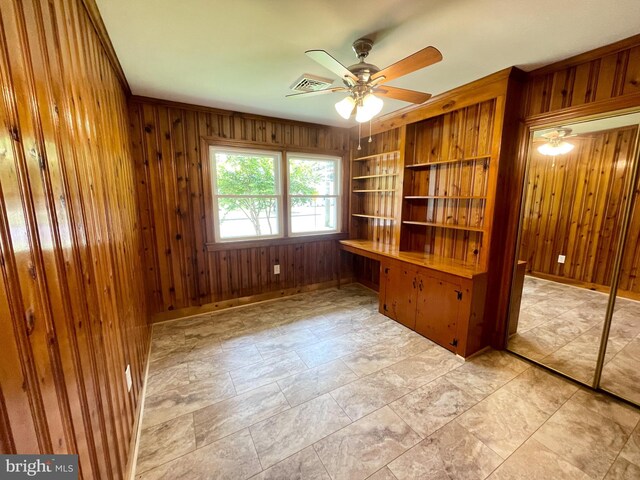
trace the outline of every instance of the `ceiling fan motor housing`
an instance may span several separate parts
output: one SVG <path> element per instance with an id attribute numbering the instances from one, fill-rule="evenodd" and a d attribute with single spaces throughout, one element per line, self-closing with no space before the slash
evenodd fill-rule
<path id="1" fill-rule="evenodd" d="M 367 57 L 373 46 L 373 41 L 369 39 L 365 38 L 361 38 L 352 43 L 352 47 L 358 59 L 362 60 Z"/>
<path id="2" fill-rule="evenodd" d="M 358 85 L 362 85 L 367 84 L 371 76 L 381 70 L 375 65 L 367 63 L 363 60 L 367 57 L 373 46 L 373 41 L 366 38 L 362 38 L 357 40 L 353 43 L 352 47 L 358 58 L 359 62 L 348 67 L 347 67 L 358 79 Z M 346 80 L 345 83 L 349 86 L 351 86 Z"/>

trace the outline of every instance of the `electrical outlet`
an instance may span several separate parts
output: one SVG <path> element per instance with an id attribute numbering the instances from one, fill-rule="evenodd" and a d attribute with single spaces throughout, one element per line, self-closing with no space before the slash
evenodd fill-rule
<path id="1" fill-rule="evenodd" d="M 565 263 L 566 257 L 565 255 L 559 255 L 558 258 L 558 263 L 563 264 Z"/>
<path id="2" fill-rule="evenodd" d="M 274 276 L 275 275 L 279 275 L 280 273 L 280 266 L 279 264 L 275 264 L 273 267 Z"/>
<path id="3" fill-rule="evenodd" d="M 132 387 L 132 381 L 130 365 L 127 365 L 126 369 L 125 370 L 125 374 L 127 386 L 128 391 L 130 391 Z"/>

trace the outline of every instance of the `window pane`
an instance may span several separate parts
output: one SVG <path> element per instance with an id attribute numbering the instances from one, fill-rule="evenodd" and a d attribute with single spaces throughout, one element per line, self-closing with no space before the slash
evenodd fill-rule
<path id="1" fill-rule="evenodd" d="M 278 216 L 278 203 L 276 198 L 251 198 L 223 197 L 218 199 L 220 239 L 226 239 L 280 235 Z"/>
<path id="2" fill-rule="evenodd" d="M 293 195 L 336 195 L 336 180 L 337 160 L 332 160 L 306 159 L 295 158 L 289 158 L 289 192 Z"/>
<path id="3" fill-rule="evenodd" d="M 291 229 L 292 233 L 298 233 L 336 231 L 337 227 L 337 198 L 315 198 L 295 197 L 291 199 Z"/>
<path id="4" fill-rule="evenodd" d="M 221 152 L 215 152 L 217 194 L 228 195 L 271 195 L 276 194 L 275 167 L 276 160 L 275 156 L 256 153 L 240 153 L 236 154 Z"/>

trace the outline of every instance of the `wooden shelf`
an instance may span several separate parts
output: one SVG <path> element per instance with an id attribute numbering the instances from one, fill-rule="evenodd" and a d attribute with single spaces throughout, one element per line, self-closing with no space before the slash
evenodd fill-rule
<path id="1" fill-rule="evenodd" d="M 352 177 L 352 180 L 368 179 L 373 178 L 377 178 L 393 176 L 397 176 L 399 174 L 395 173 L 388 173 L 386 174 L 380 174 L 372 175 L 358 176 Z"/>
<path id="2" fill-rule="evenodd" d="M 445 199 L 466 200 L 485 200 L 488 198 L 485 196 L 405 196 L 404 199 Z"/>
<path id="3" fill-rule="evenodd" d="M 381 157 L 387 155 L 399 154 L 401 152 L 398 150 L 393 150 L 395 151 L 385 152 L 383 153 L 370 155 L 356 158 L 353 159 L 354 162 L 359 161 L 365 161 L 370 160 L 377 157 Z"/>
<path id="4" fill-rule="evenodd" d="M 450 229 L 471 231 L 484 233 L 484 229 L 481 227 L 477 227 L 454 225 L 449 225 L 430 222 L 414 221 L 406 220 L 401 223 L 411 225 L 427 226 L 441 228 Z"/>
<path id="5" fill-rule="evenodd" d="M 365 193 L 384 192 L 393 192 L 398 191 L 395 189 L 365 189 L 361 190 L 352 190 L 353 193 Z"/>
<path id="6" fill-rule="evenodd" d="M 362 214 L 352 214 L 353 217 L 368 218 L 372 219 L 391 220 L 395 220 L 395 218 L 393 217 L 388 217 L 372 215 Z"/>
<path id="7" fill-rule="evenodd" d="M 417 169 L 422 168 L 428 168 L 432 166 L 442 165 L 447 164 L 470 162 L 485 159 L 490 159 L 492 155 L 483 155 L 485 156 L 470 157 L 459 159 L 448 160 L 435 162 L 421 163 L 414 164 L 410 165 L 405 165 L 405 168 L 413 168 Z"/>

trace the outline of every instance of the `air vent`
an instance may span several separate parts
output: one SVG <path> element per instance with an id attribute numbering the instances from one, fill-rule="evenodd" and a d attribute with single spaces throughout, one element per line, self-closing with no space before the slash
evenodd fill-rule
<path id="1" fill-rule="evenodd" d="M 295 91 L 308 92 L 322 90 L 329 87 L 333 84 L 332 80 L 316 76 L 309 74 L 304 74 L 292 84 L 290 88 Z"/>

